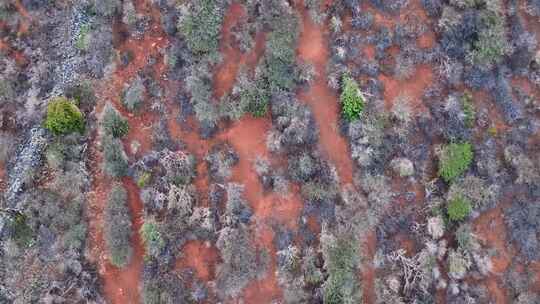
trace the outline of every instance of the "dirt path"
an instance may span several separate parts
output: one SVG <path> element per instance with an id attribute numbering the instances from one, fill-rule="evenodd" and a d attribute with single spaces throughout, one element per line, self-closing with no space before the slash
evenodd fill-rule
<path id="1" fill-rule="evenodd" d="M 323 153 L 336 167 L 342 185 L 353 184 L 353 163 L 350 154 L 347 140 L 339 133 L 338 126 L 340 109 L 337 93 L 329 88 L 326 81 L 326 65 L 329 58 L 328 44 L 325 36 L 327 32 L 325 26 L 314 24 L 303 4 L 299 0 L 297 4 L 302 20 L 302 31 L 300 35 L 297 55 L 300 60 L 313 64 L 316 72 L 315 78 L 308 90 L 299 92 L 298 98 L 310 106 L 320 131 L 320 142 Z M 375 298 L 374 291 L 374 284 L 375 272 L 370 261 L 361 266 L 360 276 L 362 281 L 363 294 L 365 303 L 373 303 Z M 375 250 L 375 238 L 373 233 L 363 237 L 365 256 L 373 257 Z"/>
<path id="2" fill-rule="evenodd" d="M 506 231 L 506 226 L 503 219 L 503 215 L 502 211 L 504 207 L 502 204 L 497 207 L 481 214 L 481 216 L 475 220 L 474 225 L 475 231 L 480 239 L 485 245 L 495 249 L 496 255 L 491 258 L 493 267 L 492 271 L 484 281 L 490 293 L 497 304 L 501 304 L 506 303 L 506 292 L 501 277 L 508 268 L 516 254 L 510 245 L 508 246 Z"/>
<path id="3" fill-rule="evenodd" d="M 244 53 L 236 46 L 232 32 L 233 27 L 240 23 L 246 16 L 245 7 L 239 3 L 233 2 L 229 7 L 224 18 L 223 26 L 221 34 L 220 51 L 223 57 L 223 62 L 218 66 L 217 71 L 214 76 L 214 97 L 218 99 L 226 95 L 233 87 L 236 81 L 237 74 L 242 67 L 246 67 L 252 70 L 264 52 L 265 46 L 265 32 L 257 32 L 255 39 L 255 46 L 250 52 Z"/>
<path id="4" fill-rule="evenodd" d="M 106 204 L 107 196 L 111 186 L 110 178 L 105 177 L 102 169 L 102 155 L 98 148 L 94 148 L 91 154 L 91 160 L 94 178 L 88 214 L 89 220 L 89 258 L 97 262 L 100 275 L 103 281 L 103 288 L 106 300 L 110 303 L 140 303 L 139 289 L 144 260 L 144 247 L 138 231 L 143 223 L 143 206 L 138 188 L 132 179 L 128 177 L 123 178 L 122 182 L 128 193 L 128 203 L 132 216 L 133 234 L 132 238 L 133 256 L 131 262 L 124 268 L 113 267 L 109 262 L 106 254 L 103 231 L 104 211 Z M 121 51 L 130 51 L 133 55 L 132 61 L 125 67 L 120 67 L 118 63 L 115 71 L 109 79 L 97 84 L 96 92 L 98 100 L 96 107 L 96 116 L 99 116 L 107 102 L 111 102 L 120 113 L 128 119 L 130 130 L 127 136 L 123 139 L 124 147 L 130 156 L 134 154 L 130 152 L 130 145 L 134 140 L 140 143 L 139 151 L 142 154 L 151 148 L 151 123 L 156 120 L 155 115 L 146 110 L 138 115 L 127 112 L 121 103 L 120 94 L 141 69 L 146 66 L 150 57 L 155 57 L 159 55 L 159 50 L 165 47 L 168 42 L 154 11 L 146 2 L 137 1 L 136 8 L 138 12 L 150 14 L 153 18 L 150 28 L 140 40 L 130 37 L 116 48 Z M 155 68 L 158 74 L 162 73 L 164 60 L 160 60 Z M 97 147 L 100 137 L 95 133 L 92 147 Z M 116 24 L 113 30 L 119 31 L 119 25 Z"/>
<path id="5" fill-rule="evenodd" d="M 326 80 L 326 66 L 329 56 L 327 44 L 325 28 L 314 23 L 309 16 L 309 14 L 302 4 L 297 5 L 301 11 L 302 23 L 302 31 L 299 39 L 299 43 L 297 53 L 299 60 L 313 64 L 316 72 L 315 78 L 308 90 L 304 92 L 302 90 L 298 95 L 299 99 L 310 106 L 320 131 L 320 141 L 323 152 L 336 167 L 342 184 L 352 184 L 353 174 L 353 163 L 351 159 L 346 139 L 339 134 L 338 126 L 340 109 L 337 94 L 328 87 Z"/>

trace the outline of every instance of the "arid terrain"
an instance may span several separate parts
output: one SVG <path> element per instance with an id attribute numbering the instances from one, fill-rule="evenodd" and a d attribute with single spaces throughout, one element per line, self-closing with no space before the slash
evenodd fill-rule
<path id="1" fill-rule="evenodd" d="M 326 304 L 473 303 L 540 304 L 540 0 L 0 0 L 0 303 L 322 303 Z"/>

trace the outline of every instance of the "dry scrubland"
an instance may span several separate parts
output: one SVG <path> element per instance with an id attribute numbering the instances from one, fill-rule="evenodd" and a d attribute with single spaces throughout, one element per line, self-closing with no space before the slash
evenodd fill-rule
<path id="1" fill-rule="evenodd" d="M 0 10 L 0 303 L 371 303 L 501 303 L 540 304 L 540 0 L 183 0 L 2 0 Z"/>

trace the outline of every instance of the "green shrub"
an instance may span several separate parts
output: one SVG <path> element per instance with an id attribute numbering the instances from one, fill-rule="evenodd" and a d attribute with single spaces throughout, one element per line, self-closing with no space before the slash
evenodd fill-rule
<path id="1" fill-rule="evenodd" d="M 358 253 L 357 244 L 351 240 L 345 239 L 333 239 L 324 240 L 323 250 L 323 254 L 328 277 L 324 284 L 324 304 L 337 304 L 358 302 L 358 297 L 357 293 L 359 288 L 357 285 L 357 273 Z"/>
<path id="2" fill-rule="evenodd" d="M 105 133 L 109 134 L 116 138 L 124 137 L 129 131 L 129 125 L 126 119 L 119 114 L 117 110 L 109 105 L 105 108 L 102 120 L 102 127 Z"/>
<path id="3" fill-rule="evenodd" d="M 108 135 L 105 135 L 103 139 L 104 168 L 105 173 L 108 175 L 116 178 L 124 176 L 127 174 L 128 165 L 128 161 L 121 141 L 118 139 Z"/>
<path id="4" fill-rule="evenodd" d="M 224 14 L 223 9 L 219 8 L 220 1 L 210 0 L 201 0 L 191 8 L 191 12 L 183 19 L 179 22 L 178 27 L 179 31 L 183 34 L 190 50 L 194 53 L 206 53 L 215 52 L 218 50 L 220 37 L 221 26 Z"/>
<path id="5" fill-rule="evenodd" d="M 137 180 L 137 186 L 140 188 L 144 188 L 150 180 L 151 178 L 151 173 L 149 172 L 143 172 Z"/>
<path id="6" fill-rule="evenodd" d="M 91 28 L 89 24 L 83 24 L 80 28 L 78 34 L 76 38 L 75 45 L 76 48 L 82 51 L 86 51 L 88 49 L 90 42 L 90 34 Z"/>
<path id="7" fill-rule="evenodd" d="M 137 76 L 131 83 L 127 89 L 123 93 L 122 98 L 122 102 L 129 112 L 133 112 L 139 110 L 142 105 L 144 101 L 144 97 L 146 92 L 146 87 L 144 86 L 144 82 L 141 77 Z"/>
<path id="8" fill-rule="evenodd" d="M 145 222 L 140 229 L 140 234 L 143 241 L 145 245 L 146 250 L 146 254 L 150 256 L 158 256 L 160 252 L 163 248 L 165 246 L 165 242 L 156 224 L 151 222 Z"/>
<path id="9" fill-rule="evenodd" d="M 468 92 L 464 93 L 464 94 L 461 99 L 463 107 L 463 111 L 465 116 L 465 119 L 464 119 L 466 127 L 471 128 L 474 126 L 475 118 L 475 108 L 473 103 L 471 94 Z"/>
<path id="10" fill-rule="evenodd" d="M 71 133 L 77 131 L 81 133 L 84 132 L 84 119 L 82 113 L 74 102 L 64 97 L 57 97 L 50 101 L 47 108 L 47 116 L 44 124 L 45 128 L 49 129 L 53 134 L 58 135 Z"/>
<path id="11" fill-rule="evenodd" d="M 481 27 L 479 31 L 477 40 L 473 42 L 473 47 L 469 55 L 470 60 L 479 67 L 486 70 L 501 62 L 502 58 L 512 50 L 506 38 L 505 19 L 504 15 L 497 11 L 486 9 L 480 13 Z"/>
<path id="12" fill-rule="evenodd" d="M 459 221 L 463 220 L 468 217 L 472 210 L 472 206 L 469 200 L 462 196 L 458 196 L 448 202 L 447 209 L 448 216 L 450 220 L 455 221 Z"/>
<path id="13" fill-rule="evenodd" d="M 452 143 L 445 146 L 441 152 L 439 163 L 439 169 L 438 174 L 447 182 L 451 182 L 467 170 L 471 163 L 473 158 L 473 153 L 471 143 Z"/>
<path id="14" fill-rule="evenodd" d="M 105 239 L 111 263 L 112 264 L 118 267 L 124 267 L 129 263 L 132 255 L 132 248 L 130 242 L 132 231 L 131 229 L 132 225 L 127 202 L 127 192 L 121 184 L 116 184 L 113 187 L 109 195 L 106 208 L 105 209 Z"/>
<path id="15" fill-rule="evenodd" d="M 20 247 L 29 247 L 33 244 L 34 240 L 34 233 L 32 229 L 28 224 L 26 215 L 21 213 L 17 213 L 9 218 L 8 224 L 10 228 L 11 232 L 11 237 L 16 243 Z"/>
<path id="16" fill-rule="evenodd" d="M 365 102 L 364 98 L 361 93 L 358 85 L 354 79 L 347 75 L 344 75 L 342 81 L 342 92 L 340 98 L 342 105 L 342 113 L 348 121 L 352 121 L 358 119 L 363 111 Z"/>

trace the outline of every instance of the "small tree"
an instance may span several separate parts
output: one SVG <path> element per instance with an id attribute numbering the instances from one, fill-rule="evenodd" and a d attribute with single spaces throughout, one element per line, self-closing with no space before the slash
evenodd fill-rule
<path id="1" fill-rule="evenodd" d="M 451 182 L 453 181 L 464 172 L 467 170 L 471 163 L 473 158 L 473 154 L 472 147 L 470 143 L 452 143 L 445 146 L 442 151 L 440 156 L 439 163 L 439 175 L 447 182 Z"/>
<path id="2" fill-rule="evenodd" d="M 342 105 L 342 113 L 348 121 L 352 121 L 358 119 L 364 108 L 365 100 L 361 93 L 358 85 L 354 79 L 349 76 L 350 75 L 345 74 L 342 79 L 342 92 L 340 98 Z"/>
<path id="3" fill-rule="evenodd" d="M 47 107 L 47 114 L 44 126 L 46 128 L 56 135 L 67 134 L 77 131 L 81 133 L 84 132 L 84 118 L 82 113 L 74 102 L 64 97 L 57 97 L 50 101 Z"/>

